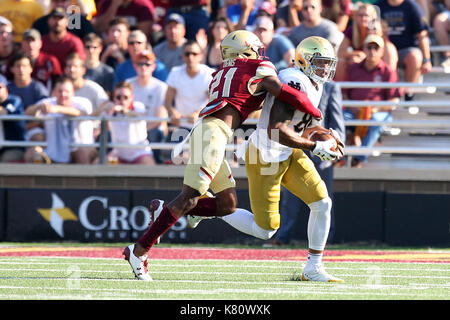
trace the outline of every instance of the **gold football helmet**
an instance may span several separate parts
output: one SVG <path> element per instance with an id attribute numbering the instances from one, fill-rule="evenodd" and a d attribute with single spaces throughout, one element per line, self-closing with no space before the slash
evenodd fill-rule
<path id="1" fill-rule="evenodd" d="M 222 60 L 231 59 L 241 58 L 252 59 L 259 59 L 264 56 L 263 52 L 264 46 L 257 36 L 253 33 L 249 31 L 243 30 L 238 30 L 230 33 L 222 40 L 221 45 Z"/>
<path id="2" fill-rule="evenodd" d="M 296 48 L 294 63 L 296 67 L 300 69 L 311 79 L 317 83 L 323 83 L 332 80 L 335 74 L 337 60 L 334 48 L 329 41 L 324 38 L 316 36 L 311 36 L 301 41 Z"/>

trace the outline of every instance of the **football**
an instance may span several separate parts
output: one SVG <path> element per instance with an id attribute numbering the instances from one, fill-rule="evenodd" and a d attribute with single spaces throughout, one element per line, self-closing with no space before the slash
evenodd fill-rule
<path id="1" fill-rule="evenodd" d="M 335 139 L 333 135 L 330 134 L 325 132 L 314 131 L 312 132 L 311 132 L 308 138 L 309 140 L 314 141 L 326 141 L 330 139 Z M 330 149 L 335 152 L 339 152 L 338 148 L 337 147 L 335 148 Z"/>

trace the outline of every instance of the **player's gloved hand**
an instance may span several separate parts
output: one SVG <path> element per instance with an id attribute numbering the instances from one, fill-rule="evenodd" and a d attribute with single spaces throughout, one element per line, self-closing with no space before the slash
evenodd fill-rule
<path id="1" fill-rule="evenodd" d="M 340 153 L 341 153 L 341 157 L 344 156 L 344 152 L 345 144 L 343 143 L 339 134 L 337 131 L 331 128 L 330 129 L 330 134 L 336 139 L 337 143 L 337 147 Z"/>
<path id="2" fill-rule="evenodd" d="M 316 143 L 315 147 L 312 151 L 314 155 L 318 156 L 322 161 L 330 161 L 338 159 L 341 156 L 336 152 L 332 150 L 332 149 L 337 147 L 337 143 L 335 139 L 328 139 L 330 140 L 322 141 L 316 141 Z"/>

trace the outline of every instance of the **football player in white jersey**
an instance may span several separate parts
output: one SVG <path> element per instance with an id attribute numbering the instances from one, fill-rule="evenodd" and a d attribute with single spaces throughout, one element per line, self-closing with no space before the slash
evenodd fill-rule
<path id="1" fill-rule="evenodd" d="M 302 150 L 310 150 L 322 160 L 332 160 L 340 158 L 343 154 L 343 144 L 335 132 L 321 126 L 316 119 L 269 95 L 265 101 L 256 131 L 250 136 L 246 149 L 245 164 L 248 177 L 251 208 L 253 213 L 240 208 L 231 214 L 220 218 L 242 232 L 267 240 L 276 232 L 280 224 L 279 207 L 281 184 L 305 202 L 311 208 L 308 224 L 308 259 L 302 275 L 302 280 L 307 281 L 342 282 L 342 280 L 327 273 L 322 265 L 322 258 L 330 226 L 330 215 L 332 203 L 325 184 L 311 161 Z M 330 43 L 324 38 L 313 36 L 303 40 L 296 48 L 295 67 L 280 71 L 279 78 L 283 82 L 305 93 L 317 109 L 322 95 L 323 83 L 332 79 L 334 75 L 337 61 L 334 49 Z M 323 141 L 314 141 L 307 139 L 314 130 L 331 134 L 336 138 Z M 203 217 L 188 216 L 188 226 L 195 227 Z"/>

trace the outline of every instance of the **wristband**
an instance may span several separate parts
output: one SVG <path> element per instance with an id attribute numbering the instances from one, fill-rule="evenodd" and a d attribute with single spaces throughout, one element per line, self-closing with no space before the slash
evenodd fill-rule
<path id="1" fill-rule="evenodd" d="M 431 62 L 431 59 L 429 58 L 424 58 L 423 61 L 423 63 L 426 63 Z"/>
<path id="2" fill-rule="evenodd" d="M 313 105 L 305 93 L 293 88 L 288 85 L 283 83 L 281 90 L 277 98 L 284 102 L 288 103 L 296 109 L 300 111 L 311 115 L 316 118 L 321 118 L 322 116 L 320 110 Z"/>

